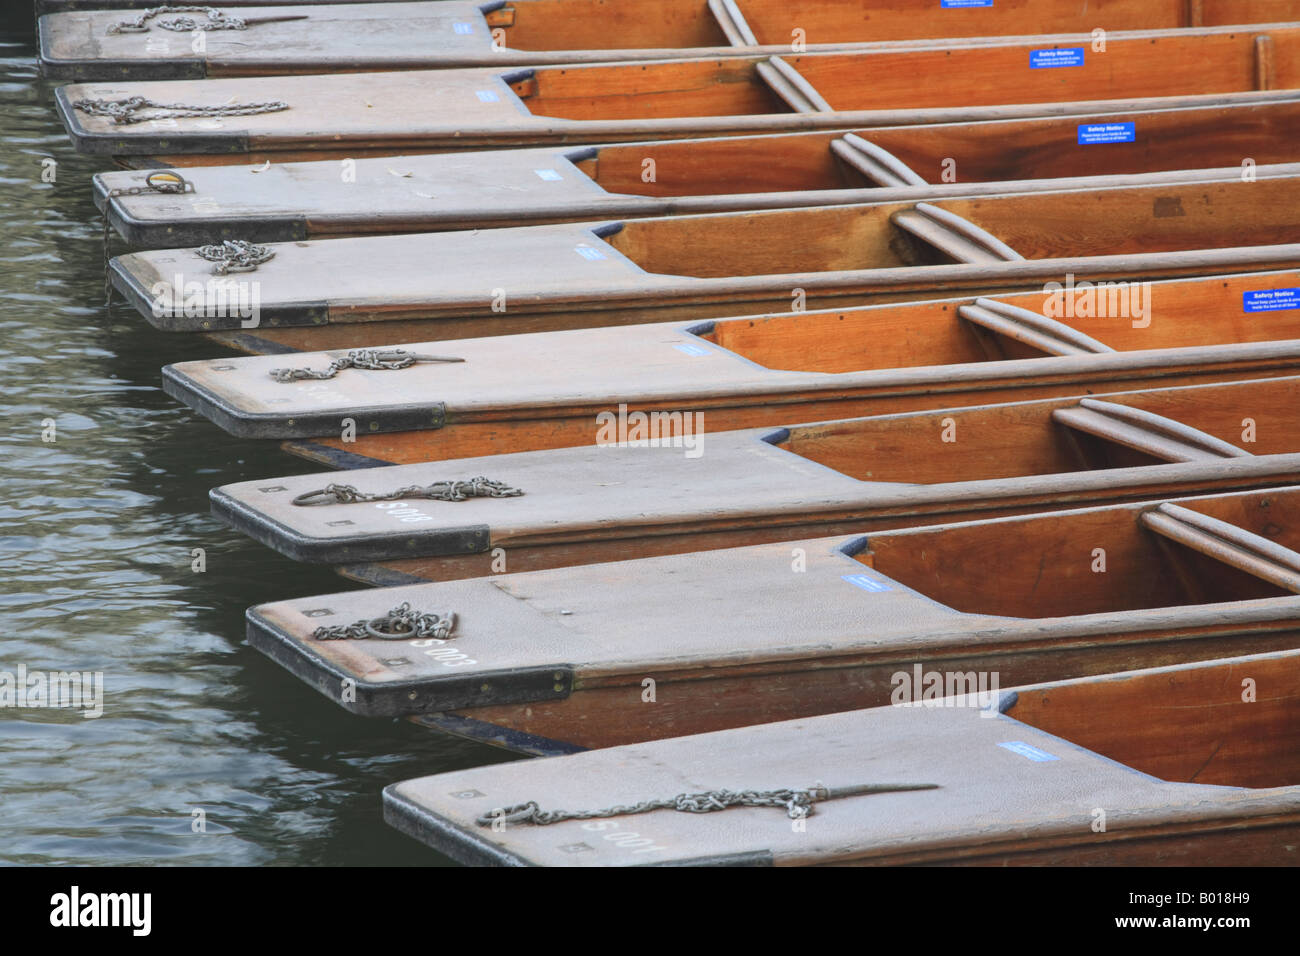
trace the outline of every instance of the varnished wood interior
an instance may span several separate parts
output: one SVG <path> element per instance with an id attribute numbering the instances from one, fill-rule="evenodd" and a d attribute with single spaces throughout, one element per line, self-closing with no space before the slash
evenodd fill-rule
<path id="1" fill-rule="evenodd" d="M 1042 353 L 1001 337 L 986 338 L 957 314 L 962 301 L 918 302 L 887 309 L 867 309 L 720 320 L 700 336 L 768 368 L 828 372 L 981 362 L 998 359 L 1042 357 Z M 1230 342 L 1260 342 L 1300 338 L 1300 310 L 1244 313 L 1242 296 L 1246 291 L 1300 286 L 1300 272 L 1266 274 L 1227 276 L 1190 283 L 1128 284 L 1129 316 L 1110 308 L 1107 290 L 1107 316 L 1062 315 L 1060 309 L 1092 300 L 1086 288 L 1077 287 L 1071 296 L 1058 292 L 996 298 L 1040 311 L 1047 306 L 1066 323 L 1120 351 L 1206 346 Z M 1132 304 L 1141 298 L 1144 316 L 1133 317 Z"/>
<path id="2" fill-rule="evenodd" d="M 1239 167 L 1247 157 L 1257 165 L 1295 161 L 1300 152 L 1295 130 L 1300 127 L 1300 102 L 1282 102 L 1247 106 L 1154 111 L 1141 113 L 883 128 L 853 133 L 889 151 L 929 183 L 965 183 L 1162 172 L 1193 168 Z M 654 196 L 728 195 L 766 192 L 871 188 L 877 185 L 833 156 L 831 144 L 844 135 L 836 132 L 605 146 L 591 154 L 573 154 L 577 166 L 609 193 Z M 1077 130 L 1084 123 L 1134 123 L 1134 142 L 1079 146 Z"/>
<path id="3" fill-rule="evenodd" d="M 771 213 L 631 221 L 605 240 L 648 272 L 703 277 L 714 277 L 864 269 L 955 261 L 910 239 L 891 222 L 890 214 L 911 204 L 884 204 L 880 205 L 827 207 L 810 210 L 783 210 Z"/>
<path id="4" fill-rule="evenodd" d="M 894 0 L 888 4 L 863 3 L 858 0 L 738 0 L 741 13 L 760 45 L 791 44 L 795 27 L 802 31 L 805 43 L 813 44 L 1088 31 L 1099 26 L 1109 30 L 1153 29 L 1197 25 L 1204 26 L 1289 19 L 1295 9 L 1284 0 L 1210 0 L 1198 6 L 1205 12 L 1193 21 L 1187 0 L 1000 0 L 990 7 L 943 9 L 936 0 Z M 504 45 L 521 50 L 632 49 L 725 46 L 728 41 L 704 0 L 655 0 L 654 16 L 645 16 L 644 0 L 528 0 L 506 4 L 503 11 L 488 13 L 489 24 L 504 31 Z"/>
<path id="5" fill-rule="evenodd" d="M 963 218 L 992 234 L 1027 259 L 1056 258 L 1281 244 L 1300 241 L 1300 228 L 1293 211 L 1300 206 L 1300 177 L 1274 177 L 1251 182 L 1231 181 L 940 200 L 930 204 Z M 699 277 L 718 277 L 849 270 L 946 263 L 957 261 L 902 230 L 891 217 L 915 206 L 911 203 L 880 203 L 702 216 L 672 217 L 629 221 L 605 240 L 648 272 Z"/>
<path id="6" fill-rule="evenodd" d="M 1263 89 L 1290 89 L 1300 85 L 1300 27 L 1271 24 L 1266 29 L 1140 37 L 1110 36 L 1104 53 L 1086 46 L 1079 66 L 1030 69 L 1032 50 L 1081 47 L 1086 40 L 1013 42 L 996 45 L 950 45 L 849 54 L 789 55 L 783 58 L 836 111 L 969 107 L 1241 92 Z M 585 68 L 543 67 L 510 76 L 511 86 L 533 115 L 579 120 L 602 120 L 788 113 L 791 108 L 771 92 L 757 69 L 759 61 L 714 59 L 622 64 Z M 1256 36 L 1268 35 L 1273 55 L 1267 62 L 1258 60 Z"/>
<path id="7" fill-rule="evenodd" d="M 1292 593 L 1172 543 L 1141 526 L 1138 508 L 1115 508 L 1041 515 L 1023 519 L 972 523 L 872 535 L 857 560 L 941 603 L 967 613 L 1039 618 L 1215 603 L 1286 596 Z M 1286 547 L 1300 549 L 1300 488 L 1183 502 L 1191 509 L 1225 521 Z"/>
<path id="8" fill-rule="evenodd" d="M 943 183 L 945 170 L 950 170 L 954 181 L 963 183 L 1098 175 L 1112 173 L 1147 173 L 1192 168 L 1240 167 L 1247 157 L 1258 165 L 1292 161 L 1300 144 L 1295 133 L 1300 126 L 1300 103 L 1288 102 L 1230 108 L 1172 110 L 1092 118 L 1071 117 L 875 129 L 858 134 L 893 153 L 929 183 Z M 1128 143 L 1079 145 L 1078 126 L 1094 122 L 1133 122 L 1135 141 Z"/>
<path id="9" fill-rule="evenodd" d="M 1143 772 L 1169 781 L 1254 788 L 1300 785 L 1300 656 L 1286 655 L 1119 676 L 1020 692 L 1008 715 Z"/>
<path id="10" fill-rule="evenodd" d="M 868 418 L 796 426 L 778 446 L 861 480 L 929 484 L 1162 464 L 1167 460 L 1110 441 L 1093 437 L 1053 420 L 1052 410 L 1079 406 L 1076 398 Z M 1257 455 L 1300 452 L 1300 379 L 1291 377 L 1222 385 L 1104 396 L 1106 401 L 1147 411 L 1185 424 Z"/>

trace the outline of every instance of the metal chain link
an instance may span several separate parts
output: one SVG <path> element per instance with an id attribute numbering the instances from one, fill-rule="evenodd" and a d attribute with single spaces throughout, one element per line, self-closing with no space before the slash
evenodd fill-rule
<path id="1" fill-rule="evenodd" d="M 736 807 L 785 807 L 788 818 L 795 819 L 812 815 L 814 803 L 847 797 L 881 793 L 936 789 L 937 784 L 869 784 L 830 788 L 818 782 L 813 787 L 801 789 L 755 790 L 732 791 L 723 789 L 696 793 L 683 793 L 671 798 L 652 799 L 629 805 L 616 805 L 600 809 L 572 811 L 562 810 L 542 811 L 536 801 L 496 809 L 475 819 L 478 825 L 488 827 L 497 822 L 548 825 L 569 820 L 595 819 L 637 814 L 663 809 L 692 813 L 708 813 Z"/>
<path id="2" fill-rule="evenodd" d="M 275 257 L 275 252 L 266 246 L 256 244 L 246 240 L 232 239 L 216 244 L 200 246 L 196 251 L 197 256 L 216 264 L 212 270 L 215 275 L 222 276 L 232 272 L 247 272 L 254 271 L 262 264 Z"/>
<path id="3" fill-rule="evenodd" d="M 181 194 L 193 192 L 195 188 L 193 184 L 178 173 L 171 170 L 158 170 L 148 174 L 142 185 L 126 187 L 117 187 L 106 192 L 103 209 L 102 230 L 102 240 L 104 264 L 105 306 L 111 305 L 112 296 L 112 283 L 109 269 L 111 247 L 110 200 L 115 197 L 140 195 L 149 192 L 164 194 Z"/>
<path id="4" fill-rule="evenodd" d="M 443 481 L 424 486 L 412 485 L 387 493 L 370 494 L 361 492 L 352 485 L 330 484 L 323 489 L 308 492 L 295 497 L 292 503 L 299 506 L 386 501 L 413 498 L 419 498 L 453 502 L 463 501 L 473 497 L 500 498 L 522 496 L 524 491 L 479 475 L 473 479 Z"/>
<path id="5" fill-rule="evenodd" d="M 398 370 L 410 367 L 420 362 L 455 363 L 464 362 L 464 358 L 426 355 L 409 353 L 402 349 L 355 349 L 349 351 L 346 356 L 332 360 L 326 369 L 290 368 L 272 369 L 268 375 L 277 382 L 288 383 L 300 380 L 322 380 L 334 378 L 340 371 L 350 368 L 362 370 Z"/>
<path id="6" fill-rule="evenodd" d="M 116 99 L 83 99 L 72 102 L 74 108 L 89 115 L 110 117 L 117 125 L 129 125 L 160 118 L 156 115 L 146 114 L 141 111 L 153 110 L 172 118 L 195 117 L 223 117 L 253 115 L 290 109 L 284 101 L 271 101 L 259 103 L 232 103 L 209 106 L 173 103 L 161 103 L 139 95 Z"/>
<path id="7" fill-rule="evenodd" d="M 163 5 L 146 9 L 136 19 L 120 21 L 108 27 L 106 32 L 110 35 L 126 33 L 145 33 L 151 29 L 149 21 L 161 15 L 171 13 L 203 13 L 209 21 L 201 25 L 193 17 L 179 17 L 165 21 L 159 21 L 156 25 L 163 29 L 178 32 L 229 30 L 244 30 L 248 25 L 244 18 L 229 15 L 213 7 L 188 5 Z"/>
<path id="8" fill-rule="evenodd" d="M 441 640 L 451 640 L 456 621 L 455 612 L 421 612 L 412 610 L 410 602 L 404 602 L 383 616 L 367 620 L 363 619 L 348 625 L 325 626 L 317 627 L 311 636 L 317 640 L 375 639 L 386 640 L 404 640 L 410 638 L 435 638 Z"/>

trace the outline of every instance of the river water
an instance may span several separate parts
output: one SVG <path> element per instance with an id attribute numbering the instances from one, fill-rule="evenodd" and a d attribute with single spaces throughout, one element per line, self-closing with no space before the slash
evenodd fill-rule
<path id="1" fill-rule="evenodd" d="M 328 570 L 295 564 L 222 525 L 208 514 L 207 490 L 228 482 L 316 470 L 268 445 L 232 438 L 161 393 L 159 370 L 165 363 L 223 355 L 221 348 L 196 338 L 157 332 L 120 302 L 105 310 L 100 226 L 88 179 L 105 161 L 74 154 L 52 107 L 52 86 L 39 78 L 29 36 L 0 35 L 0 405 L 0 670 L 103 672 L 103 716 L 88 720 L 75 710 L 0 706 L 0 863 L 287 865 L 444 864 L 448 861 L 387 827 L 381 820 L 381 787 L 409 777 L 507 759 L 499 752 L 399 722 L 352 717 L 243 643 L 243 611 L 253 603 L 349 589 Z M 191 570 L 194 548 L 205 549 L 207 571 Z"/>

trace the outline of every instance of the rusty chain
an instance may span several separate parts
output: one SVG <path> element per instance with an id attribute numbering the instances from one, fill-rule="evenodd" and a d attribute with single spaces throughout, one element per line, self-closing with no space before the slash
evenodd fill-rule
<path id="1" fill-rule="evenodd" d="M 847 797 L 881 793 L 936 789 L 937 784 L 872 784 L 830 788 L 818 782 L 813 787 L 800 789 L 756 790 L 731 791 L 725 789 L 678 795 L 671 798 L 651 799 L 628 805 L 616 805 L 600 809 L 573 811 L 560 810 L 542 811 L 536 801 L 496 809 L 475 819 L 478 825 L 488 827 L 497 822 L 548 825 L 569 820 L 595 819 L 637 814 L 663 809 L 692 813 L 708 813 L 736 807 L 784 807 L 789 818 L 795 819 L 812 815 L 814 803 Z"/>
<path id="2" fill-rule="evenodd" d="M 111 118 L 116 125 L 129 125 L 160 118 L 211 117 L 223 117 L 253 115 L 290 109 L 284 101 L 270 101 L 259 103 L 231 103 L 208 106 L 176 103 L 161 103 L 140 95 L 114 99 L 88 98 L 74 101 L 72 107 L 89 115 Z M 162 116 L 143 113 L 147 110 L 158 111 Z"/>
<path id="3" fill-rule="evenodd" d="M 464 362 L 464 358 L 426 355 L 406 352 L 402 349 L 371 349 L 351 349 L 346 356 L 332 360 L 326 369 L 320 370 L 305 368 L 288 368 L 272 369 L 269 373 L 270 377 L 277 382 L 286 383 L 302 380 L 322 380 L 334 378 L 340 371 L 351 368 L 362 370 L 398 370 L 410 367 L 420 362 L 441 363 L 455 363 Z"/>
<path id="4" fill-rule="evenodd" d="M 379 639 L 384 640 L 402 640 L 410 638 L 435 638 L 441 640 L 451 640 L 457 617 L 453 612 L 421 612 L 413 610 L 409 602 L 404 602 L 382 616 L 371 619 L 363 619 L 348 625 L 323 626 L 316 628 L 312 635 L 315 640 Z"/>
<path id="5" fill-rule="evenodd" d="M 148 174 L 141 185 L 114 188 L 105 192 L 102 222 L 102 240 L 104 264 L 105 298 L 105 306 L 110 305 L 112 298 L 112 283 L 109 269 L 111 245 L 111 234 L 110 213 L 111 199 L 122 196 L 133 196 L 151 192 L 162 194 L 181 194 L 193 192 L 195 186 L 174 170 L 158 170 Z"/>
<path id="6" fill-rule="evenodd" d="M 162 15 L 172 13 L 202 13 L 208 20 L 201 25 L 196 19 L 186 16 L 177 17 L 171 20 L 159 20 L 156 25 L 160 28 L 175 32 L 210 31 L 226 30 L 239 31 L 246 29 L 249 24 L 244 18 L 230 15 L 213 7 L 192 5 L 161 5 L 144 10 L 136 19 L 122 20 L 109 26 L 106 31 L 109 35 L 129 33 L 146 33 L 151 29 L 150 21 Z"/>
<path id="7" fill-rule="evenodd" d="M 195 251 L 199 257 L 214 263 L 213 274 L 223 276 L 233 272 L 247 272 L 254 271 L 262 264 L 275 257 L 275 252 L 267 246 L 255 244 L 248 240 L 233 239 L 214 244 L 201 246 Z"/>
<path id="8" fill-rule="evenodd" d="M 501 482 L 480 476 L 466 480 L 453 480 L 436 482 L 426 486 L 412 485 L 387 493 L 372 494 L 361 492 L 353 486 L 331 483 L 324 488 L 299 495 L 293 499 L 293 504 L 299 506 L 311 506 L 386 501 L 415 498 L 457 502 L 476 497 L 500 498 L 522 496 L 525 492 Z"/>

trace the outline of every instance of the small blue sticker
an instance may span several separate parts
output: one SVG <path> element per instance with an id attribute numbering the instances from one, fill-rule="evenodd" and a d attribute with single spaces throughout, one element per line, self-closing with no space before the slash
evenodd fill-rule
<path id="1" fill-rule="evenodd" d="M 1059 760 L 1058 757 L 1040 749 L 1021 741 L 1000 742 L 998 746 L 1002 747 L 1036 762 L 1045 762 Z"/>
<path id="2" fill-rule="evenodd" d="M 1247 313 L 1286 310 L 1300 308 L 1300 288 L 1280 288 L 1272 289 L 1248 291 L 1243 293 L 1243 311 Z"/>
<path id="3" fill-rule="evenodd" d="M 496 102 L 499 101 L 499 96 L 495 91 L 487 90 L 480 90 L 475 92 L 479 100 L 484 103 Z"/>
<path id="4" fill-rule="evenodd" d="M 869 577 L 863 574 L 855 574 L 853 575 L 843 575 L 842 579 L 859 588 L 865 591 L 872 592 L 881 592 L 893 590 L 888 584 Z"/>
<path id="5" fill-rule="evenodd" d="M 590 261 L 602 260 L 606 258 L 605 254 L 596 248 L 584 245 L 579 245 L 574 248 L 582 257 Z"/>
<path id="6" fill-rule="evenodd" d="M 454 33 L 461 35 L 468 35 L 473 32 L 473 28 L 471 24 L 466 22 L 456 22 L 452 24 Z"/>
<path id="7" fill-rule="evenodd" d="M 675 343 L 673 347 L 688 355 L 695 356 L 701 356 L 708 355 L 710 350 L 702 346 L 691 343 Z"/>
<path id="8" fill-rule="evenodd" d="M 545 181 L 558 181 L 562 180 L 562 176 L 554 169 L 535 169 L 534 172 L 539 178 Z"/>
<path id="9" fill-rule="evenodd" d="M 1077 127 L 1077 141 L 1079 145 L 1105 143 L 1126 143 L 1135 141 L 1135 122 L 1122 123 L 1082 124 Z"/>
<path id="10" fill-rule="evenodd" d="M 993 7 L 995 0 L 941 0 L 941 8 L 962 8 Z"/>
<path id="11" fill-rule="evenodd" d="M 1030 51 L 1030 67 L 1034 69 L 1042 68 L 1075 67 L 1084 65 L 1084 47 L 1075 48 L 1043 49 Z"/>

